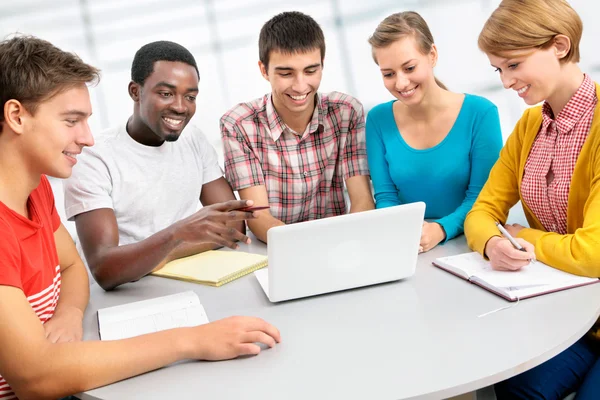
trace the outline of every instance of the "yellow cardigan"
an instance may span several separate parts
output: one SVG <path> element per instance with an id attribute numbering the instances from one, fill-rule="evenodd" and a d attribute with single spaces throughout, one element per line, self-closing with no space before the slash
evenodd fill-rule
<path id="1" fill-rule="evenodd" d="M 517 235 L 534 245 L 537 259 L 555 268 L 581 276 L 600 277 L 600 101 L 595 108 L 592 124 L 588 137 L 582 148 L 573 172 L 567 207 L 567 234 L 563 235 L 546 231 L 521 197 L 521 182 L 526 161 L 542 122 L 541 105 L 526 110 L 501 151 L 499 159 L 491 170 L 489 178 L 464 223 L 464 229 L 469 247 L 483 255 L 486 244 L 491 237 L 500 235 L 494 221 L 505 223 L 511 207 L 521 200 L 530 228 L 522 229 Z M 596 337 L 600 338 L 600 324 L 593 329 Z M 600 97 L 600 85 L 596 82 L 596 94 Z"/>

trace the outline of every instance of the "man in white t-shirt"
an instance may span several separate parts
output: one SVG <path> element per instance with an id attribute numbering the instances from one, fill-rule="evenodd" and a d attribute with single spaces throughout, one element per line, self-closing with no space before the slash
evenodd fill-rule
<path id="1" fill-rule="evenodd" d="M 172 260 L 221 246 L 236 247 L 235 241 L 250 242 L 245 235 L 244 220 L 253 218 L 253 212 L 239 210 L 253 203 L 236 200 L 230 186 L 223 176 L 215 151 L 201 131 L 193 126 L 187 126 L 196 109 L 195 99 L 198 94 L 199 73 L 193 56 L 187 49 L 173 42 L 160 41 L 148 44 L 139 49 L 134 58 L 129 93 L 134 102 L 134 112 L 125 124 L 105 131 L 98 137 L 96 146 L 83 149 L 70 179 L 65 182 L 65 208 L 67 218 L 75 221 L 81 248 L 93 277 L 107 291 L 121 284 L 137 280 Z M 204 207 L 196 212 L 199 199 Z"/>

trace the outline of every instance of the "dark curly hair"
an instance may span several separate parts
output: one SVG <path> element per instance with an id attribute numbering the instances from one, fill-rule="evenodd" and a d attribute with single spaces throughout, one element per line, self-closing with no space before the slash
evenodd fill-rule
<path id="1" fill-rule="evenodd" d="M 199 77 L 199 71 L 195 60 L 192 54 L 184 47 L 176 43 L 168 41 L 156 41 L 142 46 L 136 53 L 133 60 L 131 71 L 131 80 L 143 86 L 146 79 L 152 74 L 155 62 L 160 61 L 182 62 L 194 67 Z"/>

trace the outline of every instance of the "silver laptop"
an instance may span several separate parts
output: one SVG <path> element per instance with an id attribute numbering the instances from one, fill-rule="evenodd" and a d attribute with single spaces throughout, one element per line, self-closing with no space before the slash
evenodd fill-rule
<path id="1" fill-rule="evenodd" d="M 271 228 L 268 232 L 268 267 L 255 272 L 256 277 L 271 302 L 282 301 L 397 280 L 413 275 L 415 270 L 426 203 L 418 202 L 409 204 L 282 226 Z"/>

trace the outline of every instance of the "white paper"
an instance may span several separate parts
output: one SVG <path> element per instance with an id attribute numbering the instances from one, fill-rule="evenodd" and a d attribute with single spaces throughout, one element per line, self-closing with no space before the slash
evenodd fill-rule
<path id="1" fill-rule="evenodd" d="M 192 291 L 171 295 L 98 310 L 98 317 L 101 340 L 115 340 L 129 338 L 145 334 L 181 327 L 189 327 L 201 325 L 209 322 L 204 309 L 199 300 L 198 296 Z"/>

